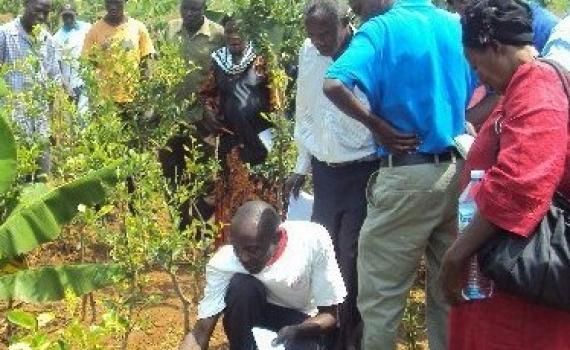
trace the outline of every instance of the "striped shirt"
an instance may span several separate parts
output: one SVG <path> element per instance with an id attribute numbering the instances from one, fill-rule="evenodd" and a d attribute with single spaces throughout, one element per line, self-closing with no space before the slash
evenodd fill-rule
<path id="1" fill-rule="evenodd" d="M 51 79 L 60 81 L 60 73 L 55 45 L 50 34 L 42 28 L 37 39 L 33 39 L 24 29 L 21 23 L 20 17 L 0 27 L 0 65 L 11 65 L 4 77 L 4 79 L 14 94 L 22 93 L 31 90 L 35 84 L 45 84 Z M 15 108 L 14 115 L 15 122 L 28 134 L 37 133 L 47 137 L 49 130 L 47 115 L 42 112 L 42 116 L 31 117 L 20 108 Z"/>
<path id="2" fill-rule="evenodd" d="M 296 114 L 295 130 L 294 134 L 298 149 L 297 165 L 294 173 L 307 174 L 312 156 L 320 161 L 330 163 L 341 163 L 357 160 L 372 155 L 376 152 L 376 146 L 371 133 L 364 125 L 341 112 L 324 94 L 322 89 L 324 77 L 328 67 L 333 63 L 332 58 L 321 55 L 308 38 L 299 53 L 299 71 L 297 83 Z M 367 105 L 368 103 L 363 93 L 356 89 L 357 97 Z"/>

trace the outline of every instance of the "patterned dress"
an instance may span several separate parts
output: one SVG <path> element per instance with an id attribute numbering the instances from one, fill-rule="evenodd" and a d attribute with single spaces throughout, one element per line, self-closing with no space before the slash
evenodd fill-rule
<path id="1" fill-rule="evenodd" d="M 274 93 L 270 88 L 265 60 L 253 51 L 253 47 L 249 44 L 239 62 L 231 62 L 231 56 L 225 47 L 212 53 L 212 66 L 207 80 L 200 93 L 208 113 L 216 117 L 225 129 L 219 135 L 218 157 L 222 169 L 216 180 L 215 191 L 215 220 L 225 225 L 217 245 L 227 242 L 231 219 L 239 207 L 249 200 L 264 200 L 279 209 L 280 207 L 276 182 L 252 171 L 252 166 L 260 164 L 266 160 L 268 152 L 258 136 L 260 132 L 268 129 L 272 126 L 263 115 L 271 111 L 274 99 Z"/>

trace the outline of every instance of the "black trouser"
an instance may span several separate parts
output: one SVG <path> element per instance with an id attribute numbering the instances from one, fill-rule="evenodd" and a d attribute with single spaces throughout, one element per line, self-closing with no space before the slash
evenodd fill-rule
<path id="1" fill-rule="evenodd" d="M 335 349 L 359 349 L 362 332 L 362 321 L 356 303 L 358 288 L 357 270 L 356 268 L 359 233 L 367 212 L 366 187 L 369 178 L 379 167 L 379 161 L 360 162 L 338 167 L 332 167 L 323 162 L 313 158 L 312 165 L 314 192 L 313 221 L 322 225 L 328 230 L 334 246 L 337 259 L 348 293 L 346 300 L 339 308 L 338 316 L 339 328 L 338 336 L 335 342 Z"/>
<path id="2" fill-rule="evenodd" d="M 190 183 L 189 178 L 190 174 L 186 174 L 186 162 L 187 150 L 193 148 L 192 139 L 188 136 L 181 133 L 172 137 L 168 140 L 165 148 L 160 149 L 158 153 L 160 162 L 162 166 L 163 174 L 167 179 L 172 190 L 175 193 L 179 186 L 189 186 Z M 213 214 L 214 208 L 205 202 L 204 197 L 196 198 L 195 208 L 190 208 L 190 199 L 180 203 L 178 209 L 180 217 L 180 222 L 179 226 L 180 230 L 184 230 L 190 223 L 194 216 L 190 214 L 197 212 L 200 217 L 207 221 Z"/>
<path id="3" fill-rule="evenodd" d="M 255 327 L 265 328 L 277 332 L 285 326 L 301 323 L 310 316 L 298 311 L 274 305 L 267 302 L 267 293 L 264 285 L 252 275 L 236 274 L 231 279 L 225 298 L 226 307 L 223 319 L 224 329 L 230 344 L 230 350 L 257 350 L 251 329 Z M 299 340 L 286 345 L 286 350 L 324 350 L 324 336 L 317 339 L 310 338 Z"/>

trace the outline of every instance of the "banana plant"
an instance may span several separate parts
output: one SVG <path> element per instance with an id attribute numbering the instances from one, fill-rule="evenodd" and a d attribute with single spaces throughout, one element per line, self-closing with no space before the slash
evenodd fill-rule
<path id="1" fill-rule="evenodd" d="M 11 132 L 7 122 L 4 116 L 0 115 L 0 194 L 6 192 L 10 187 L 16 177 L 17 165 L 17 155 L 16 146 L 13 134 Z"/>
<path id="2" fill-rule="evenodd" d="M 90 264 L 55 266 L 48 266 L 35 269 L 4 269 L 3 266 L 14 266 L 12 262 L 20 256 L 37 248 L 43 244 L 57 239 L 61 235 L 63 225 L 68 223 L 78 214 L 80 205 L 90 206 L 101 202 L 105 199 L 107 186 L 113 186 L 118 180 L 116 164 L 94 172 L 76 180 L 51 190 L 44 187 L 34 189 L 20 197 L 20 203 L 0 226 L 0 300 L 20 300 L 25 302 L 38 303 L 63 299 L 66 291 L 70 291 L 77 295 L 83 295 L 103 287 L 116 283 L 121 277 L 121 270 L 116 264 Z M 16 176 L 17 160 L 15 140 L 9 126 L 4 118 L 0 117 L 0 194 L 6 193 L 12 186 Z"/>

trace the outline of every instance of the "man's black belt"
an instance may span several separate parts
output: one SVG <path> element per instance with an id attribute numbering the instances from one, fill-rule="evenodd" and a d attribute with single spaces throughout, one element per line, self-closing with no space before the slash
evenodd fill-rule
<path id="1" fill-rule="evenodd" d="M 458 159 L 462 158 L 456 150 L 445 152 L 439 154 L 417 153 L 394 155 L 385 156 L 380 158 L 380 167 L 389 167 L 408 166 L 426 164 L 433 164 L 449 162 L 454 162 Z"/>

